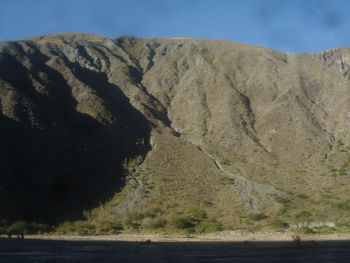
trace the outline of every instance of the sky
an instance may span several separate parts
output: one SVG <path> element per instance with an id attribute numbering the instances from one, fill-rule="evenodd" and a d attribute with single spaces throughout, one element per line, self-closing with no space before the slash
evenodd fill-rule
<path id="1" fill-rule="evenodd" d="M 64 32 L 82 32 L 98 34 L 113 38 L 124 35 L 130 35 L 143 38 L 156 37 L 180 37 L 211 38 L 231 40 L 275 49 L 287 52 L 313 52 L 339 46 L 350 46 L 350 36 L 349 32 L 350 24 L 350 0 L 345 0 L 0 0 L 0 41 L 21 39 L 39 35 Z"/>

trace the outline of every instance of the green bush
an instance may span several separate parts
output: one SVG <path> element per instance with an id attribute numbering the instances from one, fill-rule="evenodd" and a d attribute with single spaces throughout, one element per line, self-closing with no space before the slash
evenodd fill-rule
<path id="1" fill-rule="evenodd" d="M 207 213 L 203 210 L 198 208 L 194 208 L 189 210 L 188 209 L 187 216 L 191 218 L 194 223 L 199 222 L 207 218 Z"/>
<path id="2" fill-rule="evenodd" d="M 119 224 L 114 223 L 109 221 L 103 220 L 101 221 L 97 221 L 96 224 L 96 232 L 100 234 L 105 234 L 110 233 L 108 234 L 117 233 L 121 230 L 122 230 L 122 226 Z"/>
<path id="3" fill-rule="evenodd" d="M 7 228 L 7 232 L 11 234 L 29 234 L 29 224 L 27 222 L 23 221 L 17 221 L 12 224 Z"/>
<path id="4" fill-rule="evenodd" d="M 336 147 L 338 148 L 344 145 L 343 141 L 340 139 L 339 138 L 336 142 Z"/>
<path id="5" fill-rule="evenodd" d="M 347 173 L 345 167 L 341 167 L 339 170 L 339 171 L 338 175 L 341 176 L 347 176 Z"/>
<path id="6" fill-rule="evenodd" d="M 195 232 L 198 233 L 206 233 L 219 231 L 223 230 L 223 228 L 222 224 L 213 219 L 207 219 L 202 222 L 201 222 L 196 226 L 195 227 Z"/>
<path id="7" fill-rule="evenodd" d="M 165 219 L 161 218 L 154 218 L 152 219 L 144 225 L 146 229 L 147 228 L 152 229 L 157 229 L 161 228 L 165 226 L 167 222 Z"/>
<path id="8" fill-rule="evenodd" d="M 185 230 L 190 233 L 195 232 L 200 233 L 204 233 L 209 232 L 218 231 L 222 230 L 222 226 L 220 223 L 213 219 L 208 218 L 207 214 L 204 210 L 197 208 L 192 208 L 194 209 L 187 210 L 186 214 L 182 215 L 177 214 L 172 216 L 168 221 L 169 225 L 177 229 Z"/>
<path id="9" fill-rule="evenodd" d="M 74 231 L 75 233 L 84 235 L 89 234 L 93 234 L 95 231 L 94 226 L 90 224 L 86 221 L 82 221 L 78 220 L 80 221 L 76 221 L 73 223 L 74 227 Z"/>
<path id="10" fill-rule="evenodd" d="M 56 232 L 62 234 L 77 234 L 81 235 L 94 234 L 95 232 L 95 227 L 88 222 L 86 221 L 82 221 L 78 220 L 80 221 L 71 222 L 67 221 L 60 225 L 56 228 Z"/>
<path id="11" fill-rule="evenodd" d="M 13 222 L 10 226 L 6 227 L 3 226 L 1 230 L 0 229 L 0 233 L 7 234 L 5 233 L 16 234 L 40 234 L 49 232 L 52 229 L 47 225 L 43 224 L 34 222 L 29 223 L 29 222 L 22 221 Z"/>
<path id="12" fill-rule="evenodd" d="M 130 217 L 125 217 L 122 222 L 123 227 L 126 229 L 139 229 L 141 225 L 138 221 L 134 221 L 129 218 Z"/>
<path id="13" fill-rule="evenodd" d="M 57 232 L 59 234 L 66 234 L 73 233 L 74 231 L 74 226 L 72 222 L 68 221 L 65 222 L 61 224 L 56 227 L 55 232 Z"/>
<path id="14" fill-rule="evenodd" d="M 141 223 L 140 221 L 148 216 L 148 214 L 140 211 L 132 211 L 128 213 L 127 213 L 123 220 L 122 224 L 124 228 L 129 229 L 139 229 L 141 225 Z"/>
<path id="15" fill-rule="evenodd" d="M 349 211 L 350 211 L 350 200 L 345 201 L 340 203 L 337 203 L 335 206 L 340 209 L 342 210 Z"/>
<path id="16" fill-rule="evenodd" d="M 191 218 L 181 215 L 175 215 L 171 217 L 168 222 L 170 223 L 168 224 L 178 229 L 189 229 L 194 227 L 195 225 L 192 220 Z"/>

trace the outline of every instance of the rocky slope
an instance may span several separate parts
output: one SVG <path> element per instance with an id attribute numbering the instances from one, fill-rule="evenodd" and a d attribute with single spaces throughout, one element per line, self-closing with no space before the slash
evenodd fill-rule
<path id="1" fill-rule="evenodd" d="M 209 213 L 221 218 L 223 223 L 234 222 L 239 225 L 243 219 L 241 213 L 264 213 L 273 218 L 286 211 L 285 221 L 304 210 L 310 210 L 315 217 L 319 215 L 347 218 L 349 212 L 340 204 L 347 204 L 348 179 L 350 162 L 349 151 L 350 137 L 349 48 L 338 48 L 311 54 L 292 54 L 224 40 L 173 38 L 140 39 L 132 37 L 123 37 L 112 39 L 90 34 L 58 34 L 0 43 L 0 178 L 1 213 L 8 218 L 42 219 L 56 222 L 61 220 L 79 217 L 83 210 L 93 210 L 96 217 L 120 218 L 129 211 L 156 208 L 164 214 L 192 207 L 201 207 Z M 107 202 L 108 212 L 98 204 Z"/>

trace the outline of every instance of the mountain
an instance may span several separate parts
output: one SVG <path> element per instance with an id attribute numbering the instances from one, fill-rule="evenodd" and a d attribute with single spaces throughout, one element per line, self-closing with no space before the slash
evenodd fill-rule
<path id="1" fill-rule="evenodd" d="M 91 34 L 66 33 L 42 36 L 18 41 L 0 42 L 0 190 L 1 214 L 10 220 L 23 219 L 54 223 L 81 218 L 82 213 L 91 220 L 119 221 L 136 212 L 144 214 L 135 219 L 141 227 L 157 217 L 168 219 L 173 215 L 183 215 L 195 209 L 205 212 L 205 217 L 213 218 L 226 227 L 243 226 L 258 222 L 291 222 L 303 220 L 346 222 L 350 215 L 349 183 L 350 167 L 350 48 L 344 47 L 308 54 L 284 53 L 271 49 L 222 40 L 182 38 L 162 38 L 142 39 L 126 36 L 113 39 Z"/>

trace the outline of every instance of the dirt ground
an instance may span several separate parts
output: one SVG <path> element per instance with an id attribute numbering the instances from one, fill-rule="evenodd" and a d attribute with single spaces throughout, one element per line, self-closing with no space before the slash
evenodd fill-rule
<path id="1" fill-rule="evenodd" d="M 231 242 L 232 241 L 236 242 L 255 241 L 264 241 L 268 242 L 273 241 L 293 241 L 296 235 L 298 235 L 302 241 L 333 241 L 350 240 L 350 234 L 333 234 L 321 235 L 317 234 L 311 235 L 312 234 L 305 235 L 292 233 L 260 232 L 250 233 L 252 232 L 238 231 L 221 231 L 223 232 L 195 235 L 170 235 L 158 233 L 149 234 L 123 233 L 116 235 L 81 236 L 75 235 L 29 235 L 25 238 L 35 239 L 54 240 L 59 240 L 84 241 L 82 240 L 90 241 L 133 241 L 140 242 L 148 240 L 160 242 L 200 242 L 223 241 Z"/>
<path id="2" fill-rule="evenodd" d="M 28 236 L 24 239 L 14 239 L 0 238 L 0 263 L 7 263 L 58 263 L 131 262 L 240 262 L 244 263 L 267 262 L 350 262 L 350 236 L 343 235 L 313 236 L 302 237 L 300 242 L 293 241 L 291 235 L 285 234 L 259 233 L 261 234 L 224 232 L 225 233 L 196 236 L 176 236 L 123 234 L 111 236 Z"/>

